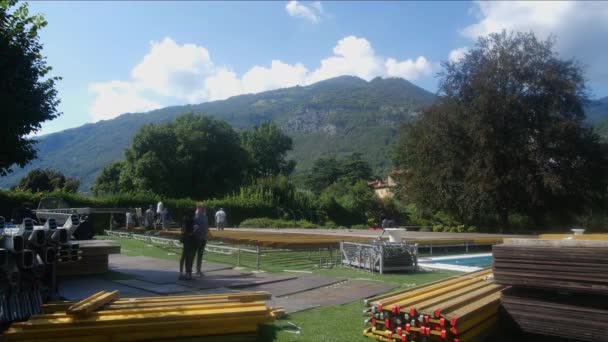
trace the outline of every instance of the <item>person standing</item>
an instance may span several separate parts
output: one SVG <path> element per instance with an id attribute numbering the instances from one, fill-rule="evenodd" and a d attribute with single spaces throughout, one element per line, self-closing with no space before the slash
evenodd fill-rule
<path id="1" fill-rule="evenodd" d="M 153 205 L 150 205 L 148 209 L 145 213 L 144 220 L 145 224 L 144 224 L 146 229 L 150 229 L 155 227 L 154 226 L 155 214 L 153 209 Z"/>
<path id="2" fill-rule="evenodd" d="M 194 255 L 196 251 L 196 243 L 195 239 L 193 235 L 194 227 L 194 222 L 191 216 L 184 216 L 182 222 L 183 221 L 180 241 L 183 245 L 181 258 L 180 259 L 180 273 L 179 280 L 192 280 L 192 267 L 194 259 Z M 184 272 L 184 267 L 185 269 L 185 275 Z"/>
<path id="3" fill-rule="evenodd" d="M 224 230 L 224 229 L 226 225 L 226 214 L 223 208 L 219 208 L 221 209 L 217 211 L 215 215 L 215 221 L 217 230 Z"/>
<path id="4" fill-rule="evenodd" d="M 198 204 L 195 214 L 194 221 L 194 228 L 193 235 L 195 239 L 196 247 L 196 256 L 197 260 L 196 267 L 197 271 L 196 276 L 202 276 L 202 263 L 204 250 L 207 242 L 209 226 L 205 208 L 202 204 Z"/>
<path id="5" fill-rule="evenodd" d="M 163 224 L 163 214 L 164 206 L 163 202 L 159 200 L 158 204 L 157 202 L 156 214 L 157 224 L 159 224 L 161 227 Z"/>

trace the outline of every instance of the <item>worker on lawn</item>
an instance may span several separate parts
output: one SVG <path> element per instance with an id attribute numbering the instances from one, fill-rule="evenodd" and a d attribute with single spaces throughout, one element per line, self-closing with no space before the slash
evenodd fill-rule
<path id="1" fill-rule="evenodd" d="M 162 226 L 163 222 L 163 216 L 164 204 L 159 199 L 159 201 L 157 204 L 156 211 L 156 215 L 157 223 Z"/>
<path id="2" fill-rule="evenodd" d="M 216 212 L 215 217 L 216 227 L 218 231 L 220 230 L 224 230 L 224 228 L 226 225 L 226 214 L 223 208 L 220 208 L 220 210 Z"/>
<path id="3" fill-rule="evenodd" d="M 183 221 L 180 241 L 183 245 L 181 258 L 180 259 L 180 273 L 179 280 L 192 280 L 192 268 L 197 246 L 197 243 L 193 234 L 194 230 L 194 219 L 188 215 L 183 218 L 182 223 Z M 185 269 L 185 275 L 184 272 L 184 267 Z"/>
<path id="4" fill-rule="evenodd" d="M 197 260 L 196 267 L 197 271 L 196 276 L 202 276 L 202 261 L 203 257 L 204 249 L 206 245 L 209 233 L 208 232 L 209 228 L 208 221 L 205 208 L 203 204 L 199 203 L 196 210 L 194 220 L 194 227 L 193 236 L 195 237 L 196 251 L 196 256 Z"/>
<path id="5" fill-rule="evenodd" d="M 146 229 L 150 229 L 154 227 L 155 215 L 152 204 L 150 205 L 148 209 L 149 210 L 146 210 L 144 218 L 144 225 Z"/>
<path id="6" fill-rule="evenodd" d="M 125 223 L 127 230 L 131 230 L 135 225 L 135 216 L 131 208 L 129 208 L 126 213 L 125 216 Z"/>

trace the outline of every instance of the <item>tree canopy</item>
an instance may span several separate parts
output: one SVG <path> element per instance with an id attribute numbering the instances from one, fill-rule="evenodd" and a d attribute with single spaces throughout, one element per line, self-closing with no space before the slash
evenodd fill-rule
<path id="1" fill-rule="evenodd" d="M 121 174 L 125 167 L 126 162 L 122 161 L 116 161 L 107 165 L 102 169 L 95 182 L 95 183 L 91 189 L 93 194 L 98 195 L 116 194 L 121 192 L 120 180 Z"/>
<path id="2" fill-rule="evenodd" d="M 248 152 L 251 158 L 252 163 L 250 172 L 253 177 L 264 177 L 282 175 L 289 175 L 293 170 L 295 166 L 295 161 L 291 160 L 287 160 L 286 156 L 289 151 L 293 149 L 293 142 L 291 138 L 281 131 L 280 127 L 276 123 L 267 121 L 251 130 L 244 130 L 241 134 L 241 138 L 243 146 Z"/>
<path id="3" fill-rule="evenodd" d="M 361 153 L 353 153 L 347 157 L 342 159 L 337 159 L 333 156 L 320 158 L 316 160 L 306 179 L 307 186 L 316 193 L 320 193 L 321 191 L 339 180 L 343 180 L 347 184 L 351 185 L 360 180 L 369 180 L 372 176 L 372 170 L 368 163 L 362 159 Z"/>
<path id="4" fill-rule="evenodd" d="M 574 61 L 561 59 L 552 51 L 553 40 L 540 41 L 531 33 L 509 33 L 503 32 L 479 39 L 476 45 L 457 63 L 445 62 L 441 74 L 438 102 L 423 112 L 418 121 L 403 126 L 396 149 L 395 163 L 400 167 L 410 169 L 406 191 L 419 206 L 435 211 L 442 210 L 455 215 L 462 220 L 476 220 L 494 214 L 505 227 L 509 222 L 509 215 L 515 213 L 527 215 L 540 224 L 547 213 L 579 212 L 586 205 L 596 200 L 600 192 L 605 190 L 603 165 L 597 137 L 583 122 L 585 116 L 582 103 L 587 99 L 584 76 L 580 65 Z"/>
<path id="5" fill-rule="evenodd" d="M 184 114 L 171 123 L 144 126 L 135 136 L 131 147 L 125 151 L 126 163 L 120 177 L 120 186 L 123 191 L 152 192 L 161 195 L 175 197 L 206 198 L 221 195 L 237 189 L 245 176 L 248 156 L 246 151 L 241 147 L 239 136 L 227 123 L 207 116 Z"/>
<path id="6" fill-rule="evenodd" d="M 11 165 L 16 164 L 22 167 L 36 157 L 35 140 L 27 136 L 35 132 L 41 127 L 42 122 L 53 119 L 61 114 L 56 110 L 59 102 L 55 85 L 60 78 L 48 76 L 52 68 L 46 64 L 46 58 L 42 56 L 42 45 L 39 41 L 38 32 L 48 24 L 41 15 L 30 15 L 27 3 L 21 3 L 18 7 L 11 11 L 17 0 L 1 0 L 0 5 L 0 60 L 0 101 L 3 113 L 3 122 L 0 126 L 0 176 L 5 175 L 11 171 Z"/>
<path id="7" fill-rule="evenodd" d="M 75 178 L 65 177 L 61 172 L 50 169 L 33 169 L 26 176 L 21 179 L 19 183 L 15 188 L 21 190 L 35 192 L 45 192 L 60 191 L 76 193 L 77 192 L 81 182 Z"/>

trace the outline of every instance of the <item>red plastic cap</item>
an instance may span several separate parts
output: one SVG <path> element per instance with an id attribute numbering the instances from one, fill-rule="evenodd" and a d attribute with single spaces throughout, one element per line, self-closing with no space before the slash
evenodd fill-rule
<path id="1" fill-rule="evenodd" d="M 436 310 L 435 310 L 434 315 L 437 319 L 438 318 L 441 316 L 441 308 L 440 308 Z"/>
<path id="2" fill-rule="evenodd" d="M 457 321 L 457 317 L 453 317 L 451 320 L 451 324 L 452 326 L 456 326 Z"/>
<path id="3" fill-rule="evenodd" d="M 406 324 L 405 329 L 408 333 L 409 332 L 411 328 L 411 326 L 408 322 L 408 324 Z"/>
<path id="4" fill-rule="evenodd" d="M 376 323 L 376 318 L 375 317 L 371 319 L 371 324 L 375 326 L 377 322 Z"/>
<path id="5" fill-rule="evenodd" d="M 403 342 L 407 342 L 407 335 L 403 334 L 401 336 L 401 341 Z"/>
<path id="6" fill-rule="evenodd" d="M 382 311 L 383 306 L 382 303 L 379 303 L 377 306 L 378 311 Z"/>
<path id="7" fill-rule="evenodd" d="M 425 330 L 427 336 L 430 336 L 430 331 L 431 331 L 430 327 L 426 327 Z"/>
<path id="8" fill-rule="evenodd" d="M 402 333 L 402 328 L 401 327 L 397 327 L 396 333 L 399 335 L 403 334 Z"/>
<path id="9" fill-rule="evenodd" d="M 445 319 L 443 318 L 441 318 L 439 322 L 439 325 L 442 327 L 446 326 L 445 325 Z"/>
<path id="10" fill-rule="evenodd" d="M 430 320 L 430 317 L 427 315 L 425 315 L 424 318 L 425 323 L 428 324 Z"/>
<path id="11" fill-rule="evenodd" d="M 441 333 L 441 338 L 444 339 L 446 338 L 447 334 L 446 330 L 442 330 Z"/>
<path id="12" fill-rule="evenodd" d="M 410 311 L 410 316 L 415 316 L 416 311 L 415 308 L 411 308 Z"/>
<path id="13" fill-rule="evenodd" d="M 388 339 L 392 339 L 393 332 L 392 331 L 388 331 L 387 333 L 387 337 Z"/>

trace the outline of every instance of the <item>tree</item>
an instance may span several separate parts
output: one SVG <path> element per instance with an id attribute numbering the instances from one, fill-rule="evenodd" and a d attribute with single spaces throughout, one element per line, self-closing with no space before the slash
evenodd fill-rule
<path id="1" fill-rule="evenodd" d="M 16 0 L 1 0 L 0 5 L 0 99 L 3 113 L 3 122 L 0 126 L 0 176 L 9 173 L 14 163 L 22 167 L 36 157 L 35 140 L 27 136 L 35 132 L 41 127 L 42 122 L 53 119 L 61 114 L 56 109 L 59 103 L 55 84 L 61 78 L 57 77 L 48 77 L 51 69 L 46 63 L 46 58 L 41 55 L 43 46 L 39 41 L 38 32 L 48 24 L 41 15 L 34 15 L 30 16 L 27 3 L 23 3 L 11 12 L 11 8 L 17 4 Z"/>
<path id="2" fill-rule="evenodd" d="M 495 214 L 502 226 L 508 226 L 510 213 L 527 214 L 539 224 L 548 213 L 580 212 L 584 206 L 597 199 L 598 189 L 605 189 L 601 157 L 597 136 L 583 124 L 584 117 L 583 104 L 586 98 L 585 82 L 581 68 L 575 61 L 559 59 L 552 50 L 553 40 L 540 41 L 531 33 L 509 33 L 503 32 L 479 39 L 475 47 L 460 61 L 443 63 L 444 71 L 440 74 L 439 99 L 436 104 L 424 111 L 418 121 L 407 125 L 402 129 L 398 143 L 396 163 L 399 167 L 412 169 L 407 190 L 417 204 L 433 211 L 442 210 L 457 216 L 460 221 L 477 220 L 489 214 Z"/>
<path id="3" fill-rule="evenodd" d="M 342 170 L 340 162 L 334 157 L 322 157 L 315 161 L 311 169 L 306 182 L 309 188 L 315 192 L 318 193 L 332 184 L 337 181 L 342 174 Z"/>
<path id="4" fill-rule="evenodd" d="M 100 173 L 96 179 L 95 183 L 91 189 L 93 193 L 97 196 L 107 194 L 115 194 L 120 192 L 120 178 L 121 174 L 125 167 L 125 161 L 116 161 L 109 164 L 102 169 Z"/>
<path id="5" fill-rule="evenodd" d="M 356 182 L 360 180 L 368 180 L 372 178 L 372 171 L 370 166 L 367 162 L 363 160 L 361 153 L 355 152 L 345 158 L 342 162 L 342 174 L 341 178 L 346 179 L 350 184 L 354 184 Z"/>
<path id="6" fill-rule="evenodd" d="M 289 175 L 293 170 L 295 166 L 295 161 L 286 159 L 287 153 L 293 149 L 293 142 L 291 138 L 282 132 L 278 125 L 273 122 L 265 122 L 251 130 L 242 131 L 241 138 L 243 146 L 250 154 L 252 163 L 252 168 L 251 172 L 254 177 L 262 177 L 282 175 Z"/>
<path id="7" fill-rule="evenodd" d="M 247 164 L 247 152 L 241 147 L 239 136 L 226 122 L 200 115 L 184 114 L 171 123 L 143 126 L 135 136 L 131 147 L 125 151 L 126 161 L 118 179 L 119 187 L 122 192 L 134 191 L 154 193 L 177 198 L 181 197 L 204 198 L 222 195 L 237 189 L 245 176 Z M 104 181 L 105 184 L 117 182 L 115 177 L 110 181 Z"/>
<path id="8" fill-rule="evenodd" d="M 334 157 L 323 157 L 316 160 L 306 178 L 307 186 L 316 193 L 320 193 L 324 189 L 331 185 L 337 181 L 341 180 L 350 185 L 355 183 L 360 180 L 369 180 L 372 176 L 371 168 L 367 162 L 362 159 L 362 154 L 358 153 L 353 153 L 347 157 L 339 160 Z"/>
<path id="9" fill-rule="evenodd" d="M 33 169 L 24 177 L 23 177 L 15 188 L 23 191 L 40 192 L 62 191 L 76 193 L 80 185 L 80 180 L 73 178 L 66 178 L 61 172 L 50 169 Z"/>

